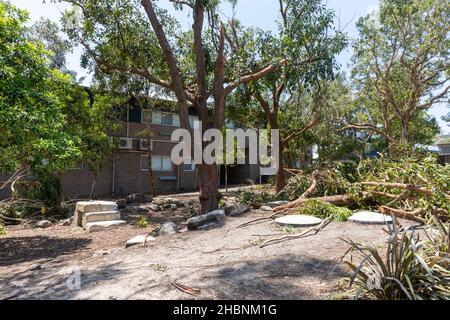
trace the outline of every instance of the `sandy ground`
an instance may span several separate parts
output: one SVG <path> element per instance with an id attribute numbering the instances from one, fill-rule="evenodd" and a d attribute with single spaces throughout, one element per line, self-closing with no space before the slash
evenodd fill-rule
<path id="1" fill-rule="evenodd" d="M 278 235 L 283 233 L 272 221 L 239 229 L 234 227 L 261 214 L 253 211 L 245 216 L 237 218 L 228 218 L 221 227 L 204 231 L 184 232 L 168 238 L 159 237 L 147 247 L 137 246 L 125 249 L 124 245 L 127 240 L 137 235 L 144 235 L 146 231 L 130 225 L 117 229 L 87 234 L 82 230 L 71 227 L 54 227 L 47 229 L 9 229 L 8 236 L 0 238 L 0 299 L 304 299 L 329 299 L 334 292 L 337 281 L 348 273 L 344 266 L 336 262 L 347 250 L 349 246 L 341 240 L 350 238 L 355 241 L 380 245 L 386 242 L 387 236 L 382 226 L 370 226 L 351 223 L 331 223 L 317 235 L 260 248 L 261 240 L 268 239 L 267 235 Z M 175 282 L 202 290 L 198 296 L 189 295 L 177 289 L 171 283 Z M 77 288 L 77 278 L 81 286 Z"/>

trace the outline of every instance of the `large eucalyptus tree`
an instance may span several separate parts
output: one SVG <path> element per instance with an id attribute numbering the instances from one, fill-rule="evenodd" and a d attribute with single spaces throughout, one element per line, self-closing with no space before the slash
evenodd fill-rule
<path id="1" fill-rule="evenodd" d="M 383 137 L 389 147 L 392 156 L 400 146 L 404 147 L 414 142 L 415 132 L 421 128 L 413 128 L 415 124 L 422 123 L 426 117 L 425 112 L 438 103 L 448 103 L 450 84 L 449 43 L 450 26 L 448 22 L 450 18 L 450 3 L 445 0 L 401 0 L 383 0 L 380 4 L 379 12 L 360 19 L 357 24 L 360 35 L 354 45 L 353 68 L 352 72 L 359 110 L 363 116 L 357 121 L 346 124 L 346 128 L 357 129 L 375 133 Z"/>
<path id="2" fill-rule="evenodd" d="M 239 24 L 235 21 L 223 22 L 217 10 L 223 1 L 215 0 L 201 0 L 171 1 L 177 10 L 188 10 L 192 19 L 192 27 L 186 31 L 181 28 L 178 21 L 158 5 L 158 1 L 144 0 L 140 1 L 110 0 L 65 0 L 73 5 L 75 9 L 66 13 L 64 17 L 65 28 L 71 39 L 83 45 L 85 49 L 83 60 L 85 64 L 98 72 L 132 74 L 162 88 L 175 97 L 178 103 L 181 127 L 189 129 L 188 108 L 192 105 L 199 114 L 203 131 L 212 128 L 222 129 L 224 121 L 226 99 L 238 86 L 260 79 L 280 67 L 287 60 L 276 57 L 273 61 L 262 59 L 257 63 L 247 64 L 240 57 L 252 52 L 257 40 L 248 29 L 231 27 Z M 201 212 L 207 212 L 218 208 L 218 186 L 217 165 L 197 164 L 199 175 Z"/>
<path id="3" fill-rule="evenodd" d="M 254 97 L 258 101 L 266 116 L 268 123 L 272 129 L 280 129 L 280 165 L 276 177 L 276 187 L 279 192 L 285 186 L 285 177 L 283 163 L 283 156 L 290 143 L 320 123 L 325 103 L 321 81 L 334 78 L 336 63 L 335 58 L 344 48 L 346 44 L 346 35 L 335 27 L 335 14 L 320 0 L 279 0 L 279 12 L 281 18 L 279 22 L 279 31 L 277 35 L 267 35 L 266 40 L 261 42 L 260 55 L 269 60 L 277 57 L 286 59 L 284 64 L 266 77 L 252 83 L 249 87 Z M 307 91 L 312 99 L 308 106 L 300 103 L 298 98 L 304 96 Z M 280 124 L 280 116 L 288 110 L 291 121 Z"/>

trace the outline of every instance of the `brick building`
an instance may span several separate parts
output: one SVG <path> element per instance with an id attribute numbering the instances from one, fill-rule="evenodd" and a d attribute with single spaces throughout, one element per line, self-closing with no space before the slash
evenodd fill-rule
<path id="1" fill-rule="evenodd" d="M 170 141 L 172 132 L 180 126 L 179 115 L 169 110 L 174 109 L 170 102 L 161 101 L 161 107 L 151 108 L 158 111 L 150 111 L 132 103 L 121 122 L 120 129 L 110 134 L 118 140 L 118 147 L 111 156 L 106 159 L 101 172 L 97 177 L 95 189 L 95 195 L 107 195 L 111 194 L 124 195 L 135 193 L 143 193 L 150 192 L 150 186 L 148 174 L 147 149 L 147 140 L 139 138 L 141 132 L 150 126 L 153 135 L 151 139 L 153 175 L 157 193 L 193 191 L 198 189 L 198 180 L 195 167 L 191 162 L 180 166 L 174 165 L 171 161 L 171 152 L 176 143 Z M 81 163 L 65 171 L 62 176 L 61 180 L 64 196 L 69 197 L 82 197 L 90 194 L 94 177 L 87 167 Z M 240 165 L 227 168 L 228 184 L 240 184 L 249 179 L 256 182 L 259 180 L 259 165 Z M 192 128 L 197 125 L 198 117 L 192 107 L 189 111 L 189 120 Z M 9 189 L 0 190 L 0 200 L 9 196 Z M 219 169 L 222 183 L 225 179 L 224 171 Z M 0 175 L 0 181 L 7 181 L 7 175 Z"/>

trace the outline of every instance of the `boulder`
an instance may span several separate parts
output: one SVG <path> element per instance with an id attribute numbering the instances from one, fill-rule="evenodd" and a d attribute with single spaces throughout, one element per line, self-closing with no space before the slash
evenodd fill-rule
<path id="1" fill-rule="evenodd" d="M 262 211 L 270 212 L 274 210 L 270 207 L 268 206 L 261 206 L 259 209 Z"/>
<path id="2" fill-rule="evenodd" d="M 157 240 L 155 238 L 151 236 L 141 235 L 142 236 L 137 236 L 127 241 L 125 245 L 125 248 L 128 248 L 132 246 L 138 245 L 142 245 L 146 242 L 155 241 Z"/>
<path id="3" fill-rule="evenodd" d="M 59 222 L 59 226 L 63 226 L 68 227 L 66 226 L 71 226 L 73 222 L 73 218 L 67 218 L 69 219 L 62 220 Z"/>
<path id="4" fill-rule="evenodd" d="M 232 204 L 226 205 L 224 209 L 225 213 L 225 215 L 234 217 L 236 216 L 240 216 L 249 211 L 249 207 L 239 203 L 234 203 Z"/>
<path id="5" fill-rule="evenodd" d="M 41 228 L 47 228 L 52 226 L 52 222 L 51 222 L 48 220 L 41 220 L 36 223 L 36 227 Z"/>
<path id="6" fill-rule="evenodd" d="M 289 201 L 273 201 L 275 202 L 270 202 L 266 204 L 266 206 L 273 208 L 271 209 L 276 208 L 280 206 L 285 205 L 289 203 Z"/>
<path id="7" fill-rule="evenodd" d="M 196 230 L 200 228 L 200 227 L 210 223 L 217 222 L 221 221 L 225 219 L 225 211 L 223 210 L 216 210 L 211 212 L 204 215 L 199 216 L 191 218 L 187 221 L 187 226 L 188 230 Z"/>
<path id="8" fill-rule="evenodd" d="M 125 209 L 127 205 L 127 199 L 120 199 L 116 201 L 116 203 L 118 207 L 118 209 Z"/>
<path id="9" fill-rule="evenodd" d="M 179 232 L 179 228 L 178 227 L 175 223 L 171 222 L 167 222 L 160 228 L 159 232 L 159 236 L 170 236 Z"/>
<path id="10" fill-rule="evenodd" d="M 151 203 L 153 200 L 153 196 L 140 193 L 135 193 L 137 194 L 132 194 L 128 196 L 126 200 L 127 200 L 128 203 Z"/>
<path id="11" fill-rule="evenodd" d="M 155 204 L 149 204 L 151 205 L 147 205 L 146 208 L 149 210 L 156 212 L 161 211 L 161 207 Z"/>

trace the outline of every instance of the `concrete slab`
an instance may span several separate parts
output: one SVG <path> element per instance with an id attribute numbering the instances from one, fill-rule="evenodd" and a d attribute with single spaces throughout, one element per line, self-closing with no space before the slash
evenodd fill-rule
<path id="1" fill-rule="evenodd" d="M 87 223 L 94 222 L 111 221 L 115 220 L 119 220 L 121 219 L 121 215 L 119 211 L 109 211 L 105 212 L 94 212 L 84 213 L 82 216 L 82 226 L 85 227 Z"/>
<path id="2" fill-rule="evenodd" d="M 383 225 L 387 223 L 390 224 L 393 222 L 392 217 L 384 215 L 377 212 L 367 211 L 358 211 L 353 214 L 348 220 L 349 221 L 362 224 L 365 224 L 378 225 L 376 224 Z"/>
<path id="3" fill-rule="evenodd" d="M 275 220 L 275 222 L 282 226 L 299 227 L 309 227 L 319 225 L 323 220 L 319 218 L 313 216 L 303 215 L 289 215 L 291 216 L 287 216 L 281 217 Z"/>
<path id="4" fill-rule="evenodd" d="M 116 220 L 112 221 L 94 222 L 87 223 L 86 226 L 86 230 L 88 233 L 107 229 L 126 225 L 126 222 L 122 220 Z"/>
<path id="5" fill-rule="evenodd" d="M 77 202 L 76 207 L 76 211 L 78 211 L 82 213 L 95 212 L 114 211 L 118 210 L 118 207 L 116 202 L 108 201 L 80 201 L 82 202 Z"/>

